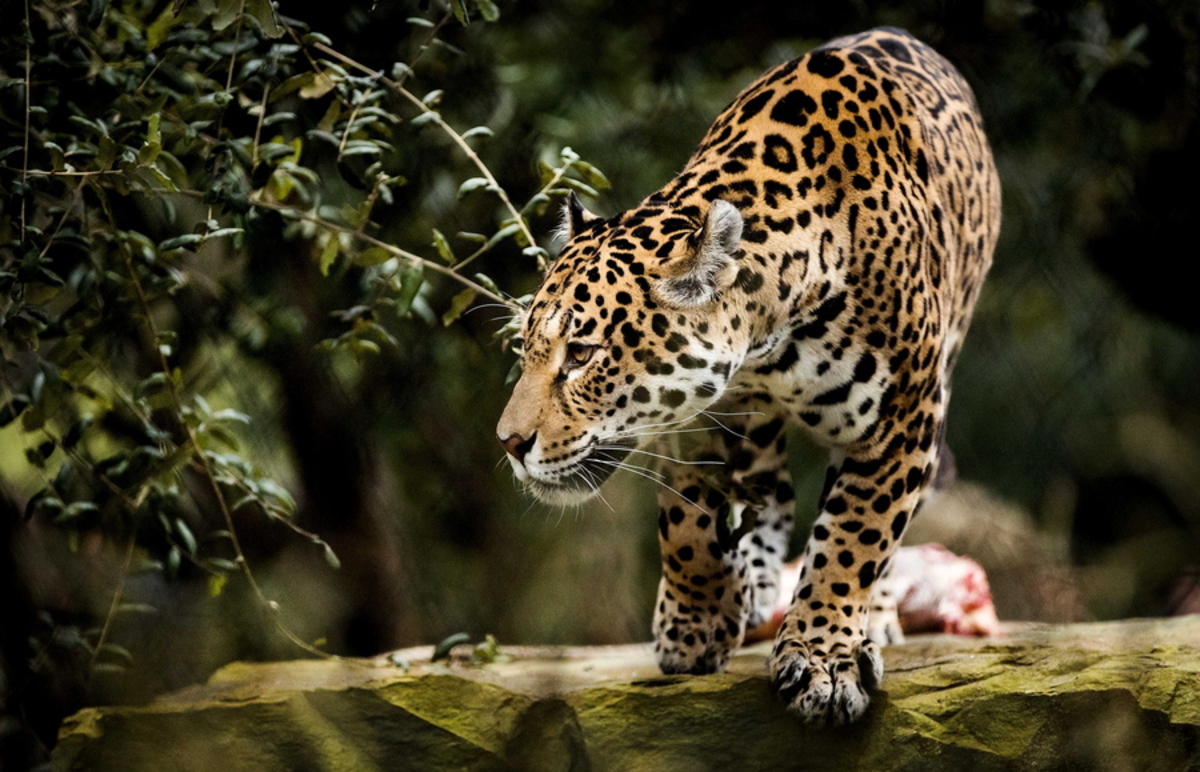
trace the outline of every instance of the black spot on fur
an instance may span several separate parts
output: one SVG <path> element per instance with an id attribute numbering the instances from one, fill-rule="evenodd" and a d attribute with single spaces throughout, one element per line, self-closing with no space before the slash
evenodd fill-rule
<path id="1" fill-rule="evenodd" d="M 907 46 L 900 41 L 888 38 L 883 38 L 879 40 L 879 47 L 895 58 L 905 63 L 911 64 L 913 60 L 912 56 Z"/>
<path id="2" fill-rule="evenodd" d="M 761 448 L 765 448 L 772 443 L 779 434 L 783 426 L 783 419 L 777 418 L 750 431 L 748 435 L 752 442 Z"/>
<path id="3" fill-rule="evenodd" d="M 815 51 L 808 56 L 807 69 L 811 72 L 826 78 L 833 78 L 844 70 L 844 62 L 837 56 L 827 51 Z"/>
<path id="4" fill-rule="evenodd" d="M 870 586 L 874 581 L 876 577 L 876 563 L 873 561 L 867 561 L 861 567 L 858 574 L 860 588 L 864 589 Z"/>
<path id="5" fill-rule="evenodd" d="M 735 285 L 739 287 L 748 294 L 756 292 L 763 286 L 764 278 L 762 274 L 747 267 L 740 270 L 735 281 Z"/>
<path id="6" fill-rule="evenodd" d="M 767 136 L 764 141 L 764 147 L 762 157 L 763 163 L 770 167 L 785 173 L 794 173 L 798 167 L 795 153 L 791 144 L 780 135 L 773 134 Z"/>
<path id="7" fill-rule="evenodd" d="M 686 399 L 686 394 L 681 390 L 671 389 L 661 391 L 660 400 L 661 403 L 669 407 L 679 407 Z"/>
<path id="8" fill-rule="evenodd" d="M 747 101 L 741 108 L 741 121 L 745 122 L 758 114 L 774 95 L 774 91 L 769 89 L 758 94 Z"/>
<path id="9" fill-rule="evenodd" d="M 782 96 L 772 109 L 770 115 L 771 119 L 778 122 L 794 126 L 805 126 L 808 121 L 808 116 L 814 114 L 818 108 L 816 101 L 802 90 L 794 90 Z"/>

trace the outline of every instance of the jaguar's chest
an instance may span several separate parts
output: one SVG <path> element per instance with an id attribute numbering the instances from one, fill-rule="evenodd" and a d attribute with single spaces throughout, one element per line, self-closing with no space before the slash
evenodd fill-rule
<path id="1" fill-rule="evenodd" d="M 811 335 L 813 329 L 799 325 L 781 330 L 774 336 L 772 344 L 760 355 L 746 361 L 733 380 L 730 391 L 734 394 L 753 393 L 768 398 L 778 410 L 806 428 L 817 440 L 829 444 L 842 444 L 859 439 L 867 429 L 877 422 L 890 374 L 888 359 L 865 342 L 845 336 L 840 330 L 827 328 L 824 335 Z"/>

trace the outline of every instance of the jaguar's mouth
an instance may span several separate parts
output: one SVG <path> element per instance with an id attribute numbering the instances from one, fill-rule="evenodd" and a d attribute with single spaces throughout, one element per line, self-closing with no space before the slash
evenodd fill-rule
<path id="1" fill-rule="evenodd" d="M 636 442 L 630 438 L 600 442 L 593 442 L 586 451 L 573 466 L 563 471 L 552 480 L 529 479 L 526 483 L 526 490 L 544 503 L 558 505 L 579 505 L 597 495 L 602 484 L 622 465 L 625 458 L 636 446 Z"/>

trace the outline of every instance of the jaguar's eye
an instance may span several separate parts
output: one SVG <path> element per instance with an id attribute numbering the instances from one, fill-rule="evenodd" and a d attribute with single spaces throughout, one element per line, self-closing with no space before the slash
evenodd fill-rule
<path id="1" fill-rule="evenodd" d="M 598 346 L 577 342 L 570 342 L 567 347 L 567 354 L 564 363 L 564 368 L 571 369 L 581 367 L 589 362 Z"/>

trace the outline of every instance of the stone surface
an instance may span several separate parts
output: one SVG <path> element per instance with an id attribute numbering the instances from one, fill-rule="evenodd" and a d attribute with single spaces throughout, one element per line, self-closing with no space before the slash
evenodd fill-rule
<path id="1" fill-rule="evenodd" d="M 663 676 L 656 670 L 649 645 L 599 648 L 504 648 L 511 661 L 482 665 L 459 658 L 449 664 L 429 664 L 430 647 L 396 653 L 408 671 L 384 658 L 228 665 L 205 684 L 168 695 L 147 706 L 86 709 L 64 724 L 52 762 L 56 769 L 322 770 L 327 769 L 580 770 L 909 769 L 1015 769 L 1200 770 L 1200 615 L 1184 618 L 1054 626 L 1010 625 L 1006 636 L 987 639 L 922 636 L 884 651 L 888 673 L 865 721 L 845 730 L 825 731 L 806 728 L 787 714 L 768 691 L 762 644 L 735 656 L 728 673 L 712 676 Z"/>

